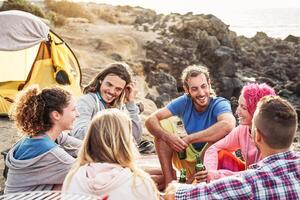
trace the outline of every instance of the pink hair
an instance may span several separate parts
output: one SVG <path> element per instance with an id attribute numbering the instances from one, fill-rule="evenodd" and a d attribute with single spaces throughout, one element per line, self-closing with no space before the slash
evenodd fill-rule
<path id="1" fill-rule="evenodd" d="M 260 84 L 254 83 L 250 83 L 245 86 L 244 86 L 242 90 L 242 94 L 245 99 L 248 112 L 253 116 L 254 113 L 256 108 L 257 104 L 262 97 L 269 95 L 276 95 L 274 89 L 265 83 Z"/>

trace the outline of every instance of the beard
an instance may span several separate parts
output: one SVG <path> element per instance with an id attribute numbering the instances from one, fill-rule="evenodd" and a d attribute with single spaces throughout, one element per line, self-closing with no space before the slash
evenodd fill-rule
<path id="1" fill-rule="evenodd" d="M 195 105 L 197 110 L 202 112 L 203 111 L 208 107 L 210 101 L 210 97 L 206 96 L 205 97 L 201 97 L 197 96 L 198 97 L 192 97 L 190 96 L 194 105 Z"/>

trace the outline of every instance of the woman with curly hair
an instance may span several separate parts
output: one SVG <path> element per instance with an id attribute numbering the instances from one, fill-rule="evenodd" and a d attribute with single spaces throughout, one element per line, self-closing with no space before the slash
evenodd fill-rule
<path id="1" fill-rule="evenodd" d="M 84 141 L 77 160 L 67 176 L 63 186 L 63 192 L 82 194 L 91 194 L 112 200 L 117 199 L 129 199 L 133 200 L 144 199 L 158 199 L 158 193 L 155 185 L 149 175 L 136 166 L 135 161 L 139 153 L 136 147 L 132 141 L 133 137 L 131 133 L 132 129 L 132 123 L 128 115 L 118 109 L 113 108 L 104 110 L 98 113 L 93 119 L 85 137 Z"/>
<path id="2" fill-rule="evenodd" d="M 71 130 L 73 122 L 78 115 L 75 105 L 75 101 L 71 94 L 63 89 L 57 88 L 39 90 L 37 86 L 32 86 L 19 95 L 13 107 L 11 118 L 15 121 L 16 128 L 21 132 L 23 138 L 12 147 L 7 155 L 6 164 L 9 169 L 6 182 L 5 193 L 11 193 L 29 191 L 52 190 L 59 189 L 64 179 L 75 160 L 70 154 L 76 155 L 76 151 L 81 144 L 81 141 L 61 132 L 65 130 Z"/>
<path id="3" fill-rule="evenodd" d="M 238 107 L 236 113 L 238 117 L 239 125 L 235 128 L 226 136 L 222 139 L 215 143 L 207 149 L 204 158 L 204 164 L 208 172 L 208 180 L 211 180 L 234 174 L 234 172 L 244 171 L 250 165 L 259 161 L 260 157 L 260 152 L 256 147 L 254 142 L 250 137 L 252 122 L 253 115 L 256 109 L 257 104 L 262 97 L 269 95 L 276 95 L 274 89 L 264 83 L 263 84 L 251 83 L 244 86 L 241 92 L 238 103 Z M 234 152 L 240 148 L 242 156 L 244 160 L 242 160 L 233 155 Z M 198 173 L 201 174 L 202 172 Z"/>

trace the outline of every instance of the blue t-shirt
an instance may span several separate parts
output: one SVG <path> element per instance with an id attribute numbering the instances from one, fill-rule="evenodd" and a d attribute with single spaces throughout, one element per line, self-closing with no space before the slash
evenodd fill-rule
<path id="1" fill-rule="evenodd" d="M 212 97 L 208 106 L 205 111 L 201 112 L 197 111 L 194 104 L 193 105 L 192 99 L 185 94 L 171 101 L 167 106 L 167 107 L 174 116 L 178 116 L 182 121 L 184 125 L 185 130 L 188 134 L 192 134 L 196 132 L 204 130 L 211 126 L 217 122 L 217 118 L 220 114 L 225 113 L 232 113 L 230 102 L 226 99 L 221 97 Z M 205 142 L 201 143 L 194 143 L 193 146 L 198 150 L 202 149 L 206 143 Z"/>
<path id="2" fill-rule="evenodd" d="M 14 152 L 14 158 L 19 160 L 23 160 L 30 159 L 34 158 L 50 150 L 56 146 L 57 144 L 46 135 L 45 135 L 40 138 L 35 138 L 27 137 L 22 140 L 18 143 L 16 148 Z"/>

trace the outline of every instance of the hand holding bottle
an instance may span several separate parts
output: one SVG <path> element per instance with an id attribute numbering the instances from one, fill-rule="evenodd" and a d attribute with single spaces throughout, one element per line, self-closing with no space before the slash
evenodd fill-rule
<path id="1" fill-rule="evenodd" d="M 169 134 L 168 136 L 167 134 L 167 139 L 165 141 L 171 148 L 177 152 L 179 152 L 187 148 L 188 145 L 177 135 L 173 135 Z"/>
<path id="2" fill-rule="evenodd" d="M 197 183 L 204 182 L 208 181 L 207 180 L 208 172 L 207 170 L 202 170 L 204 171 L 199 171 L 194 174 L 194 179 L 195 179 Z"/>
<path id="3" fill-rule="evenodd" d="M 196 158 L 195 171 L 196 172 L 194 176 L 195 179 L 197 183 L 202 182 L 206 182 L 208 174 L 207 170 L 206 169 L 206 168 L 202 162 L 202 161 L 199 154 L 196 154 Z"/>

